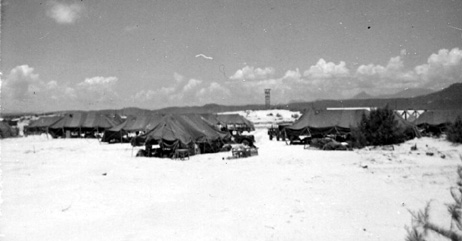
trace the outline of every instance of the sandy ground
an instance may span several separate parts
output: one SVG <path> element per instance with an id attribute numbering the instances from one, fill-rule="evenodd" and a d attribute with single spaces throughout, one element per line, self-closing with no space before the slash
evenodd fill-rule
<path id="1" fill-rule="evenodd" d="M 250 110 L 245 111 L 225 112 L 221 114 L 238 114 L 244 117 L 254 123 L 255 125 L 268 127 L 275 123 L 286 122 L 293 122 L 297 119 L 294 117 L 299 117 L 303 114 L 300 112 L 296 112 L 288 110 L 278 109 L 274 109 L 270 110 L 260 110 L 256 111 Z"/>
<path id="2" fill-rule="evenodd" d="M 406 233 L 404 226 L 411 224 L 408 210 L 422 209 L 428 200 L 433 200 L 431 219 L 449 225 L 445 204 L 452 201 L 449 190 L 456 180 L 456 167 L 461 163 L 462 147 L 452 145 L 443 140 L 424 138 L 413 140 L 395 147 L 394 151 L 377 149 L 353 151 L 323 151 L 303 149 L 303 146 L 288 146 L 283 142 L 269 141 L 265 129 L 257 129 L 256 133 L 259 156 L 241 159 L 226 159 L 232 153 L 223 153 L 199 155 L 184 161 L 153 158 L 136 158 L 131 155 L 136 152 L 127 144 L 103 144 L 91 139 L 48 139 L 43 135 L 1 140 L 2 199 L 1 240 L 257 240 L 404 240 Z M 410 147 L 416 143 L 419 150 L 411 152 Z"/>

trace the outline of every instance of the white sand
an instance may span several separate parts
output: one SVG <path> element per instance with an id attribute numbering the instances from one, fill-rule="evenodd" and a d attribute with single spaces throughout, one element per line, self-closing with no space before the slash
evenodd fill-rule
<path id="1" fill-rule="evenodd" d="M 288 146 L 283 142 L 269 141 L 264 128 L 256 131 L 259 156 L 242 159 L 222 160 L 231 153 L 208 154 L 195 156 L 185 161 L 165 159 L 132 157 L 132 148 L 127 144 L 99 144 L 97 140 L 85 139 L 48 139 L 44 136 L 31 136 L 26 138 L 6 139 L 1 141 L 2 196 L 1 239 L 8 240 L 188 240 L 403 240 L 406 234 L 404 226 L 411 224 L 409 211 L 423 208 L 426 202 L 433 199 L 432 219 L 450 225 L 444 204 L 452 201 L 448 188 L 455 183 L 457 165 L 461 164 L 462 147 L 452 145 L 445 141 L 426 138 L 411 141 L 396 147 L 395 151 L 371 150 L 349 151 L 326 151 L 304 150 L 302 146 Z M 416 143 L 419 151 L 410 153 L 410 147 Z M 435 156 L 426 156 L 427 151 L 432 151 Z"/>
<path id="2" fill-rule="evenodd" d="M 254 111 L 250 110 L 244 111 L 224 112 L 220 114 L 238 114 L 253 122 L 256 126 L 265 127 L 271 126 L 273 124 L 284 122 L 293 122 L 297 119 L 293 115 L 300 117 L 302 113 L 297 111 L 292 111 L 280 109 L 274 109 L 270 110 L 264 110 Z"/>

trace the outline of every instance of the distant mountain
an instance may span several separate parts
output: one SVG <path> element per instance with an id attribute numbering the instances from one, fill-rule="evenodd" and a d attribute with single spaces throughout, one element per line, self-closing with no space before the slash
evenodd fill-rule
<path id="1" fill-rule="evenodd" d="M 394 94 L 384 95 L 377 96 L 376 98 L 385 98 L 389 99 L 392 98 L 412 98 L 414 97 L 426 95 L 434 92 L 434 90 L 421 88 L 406 88 L 406 89 L 401 91 Z"/>
<path id="2" fill-rule="evenodd" d="M 368 94 L 364 91 L 361 92 L 351 98 L 352 99 L 370 99 L 375 98 L 372 95 Z"/>
<path id="3" fill-rule="evenodd" d="M 388 98 L 384 99 L 375 97 L 371 99 L 360 99 L 338 100 L 326 100 L 310 102 L 291 103 L 287 106 L 292 110 L 303 111 L 309 108 L 323 109 L 331 107 L 335 107 L 339 108 L 346 107 L 383 107 L 387 105 L 393 109 L 462 109 L 462 83 L 456 83 L 442 90 L 425 95 L 413 97 L 414 98 Z"/>
<path id="4" fill-rule="evenodd" d="M 159 109 L 154 111 L 158 113 L 173 113 L 177 114 L 186 113 L 211 113 L 226 112 L 246 110 L 261 110 L 265 109 L 265 105 L 250 105 L 234 106 L 230 106 L 214 104 L 207 104 L 203 106 L 198 106 L 176 107 L 171 107 Z"/>
<path id="5" fill-rule="evenodd" d="M 358 99 L 338 100 L 321 100 L 309 102 L 304 101 L 280 105 L 272 105 L 271 109 L 287 109 L 295 111 L 303 111 L 310 108 L 323 109 L 330 107 L 383 107 L 387 105 L 393 109 L 436 109 L 462 109 L 462 83 L 455 83 L 448 87 L 439 91 L 410 98 L 397 97 L 389 98 L 380 98 L 374 97 L 362 99 L 361 97 L 365 97 L 370 96 L 366 93 L 357 95 Z M 145 109 L 134 107 L 119 109 L 98 110 L 98 112 L 110 114 L 117 114 L 126 116 L 131 115 L 149 115 L 155 113 L 211 113 L 226 112 L 248 110 L 266 110 L 265 104 L 255 105 L 230 106 L 214 104 L 208 104 L 203 106 L 172 107 L 154 110 Z M 391 96 L 406 96 L 419 94 L 425 92 L 425 89 L 415 90 L 409 89 L 397 93 Z M 40 115 L 70 112 L 78 112 L 76 111 L 55 111 L 57 112 L 41 113 Z M 2 116 L 11 118 L 14 116 L 26 115 L 17 113 L 15 114 L 2 114 Z M 35 113 L 28 113 L 29 116 Z"/>
<path id="6" fill-rule="evenodd" d="M 428 107 L 427 109 L 462 109 L 462 83 L 455 83 L 448 87 L 439 91 L 426 95 L 413 98 L 413 101 L 421 104 Z"/>
<path id="7" fill-rule="evenodd" d="M 434 90 L 421 88 L 407 88 L 403 90 L 393 94 L 380 95 L 376 96 L 371 95 L 363 91 L 352 97 L 351 99 L 382 99 L 403 98 L 411 98 L 424 95 L 429 94 L 434 92 Z"/>

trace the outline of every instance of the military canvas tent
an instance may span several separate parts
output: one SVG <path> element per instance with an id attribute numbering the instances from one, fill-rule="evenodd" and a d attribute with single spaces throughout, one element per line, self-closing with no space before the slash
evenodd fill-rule
<path id="1" fill-rule="evenodd" d="M 420 115 L 414 122 L 417 126 L 424 125 L 440 126 L 449 124 L 454 122 L 459 115 L 462 119 L 462 110 L 428 110 Z"/>
<path id="2" fill-rule="evenodd" d="M 121 122 L 119 116 L 115 115 L 106 115 L 101 113 L 95 112 L 87 112 L 85 118 L 82 123 L 81 127 L 81 131 L 85 134 L 86 138 L 88 136 L 93 137 L 97 137 L 97 133 L 101 132 L 105 130 L 113 127 L 118 125 Z"/>
<path id="3" fill-rule="evenodd" d="M 286 132 L 288 136 L 294 136 L 318 134 L 344 134 L 350 132 L 350 128 L 357 127 L 361 120 L 363 115 L 369 112 L 366 110 L 313 110 L 311 109 L 307 111 L 292 125 L 285 127 Z"/>
<path id="4" fill-rule="evenodd" d="M 360 109 L 358 110 L 313 110 L 311 109 L 306 112 L 292 125 L 285 128 L 288 137 L 294 136 L 307 135 L 318 135 L 337 134 L 344 135 L 350 133 L 352 128 L 357 128 L 359 125 L 364 115 L 367 116 L 371 113 L 367 110 Z M 399 127 L 407 131 L 406 133 L 412 138 L 420 135 L 415 126 L 411 123 L 406 121 L 398 114 L 394 112 L 394 119 Z"/>
<path id="5" fill-rule="evenodd" d="M 74 113 L 68 113 L 64 115 L 62 119 L 50 126 L 49 129 L 50 133 L 55 137 L 58 136 L 69 137 L 73 136 L 74 137 L 81 137 L 82 125 L 86 119 L 87 113 L 83 112 L 76 112 Z"/>
<path id="6" fill-rule="evenodd" d="M 140 145 L 144 143 L 145 145 L 158 144 L 162 146 L 160 148 L 169 150 L 169 156 L 177 149 L 189 149 L 191 154 L 195 154 L 195 144 L 199 144 L 202 143 L 205 147 L 205 144 L 212 145 L 230 138 L 230 133 L 220 131 L 213 127 L 200 116 L 196 115 L 168 115 L 163 117 L 159 124 L 154 128 L 143 135 L 134 139 L 131 145 Z M 215 151 L 216 151 L 216 148 L 211 148 Z"/>
<path id="7" fill-rule="evenodd" d="M 0 139 L 6 138 L 13 137 L 17 135 L 17 132 L 7 123 L 3 121 L 0 121 Z"/>
<path id="8" fill-rule="evenodd" d="M 87 129 L 93 129 L 103 130 L 111 128 L 119 124 L 120 124 L 117 117 L 113 116 L 105 115 L 100 113 L 94 112 L 88 112 L 84 120 L 81 127 Z"/>
<path id="9" fill-rule="evenodd" d="M 205 139 L 201 142 L 205 142 L 217 140 L 221 140 L 226 139 L 231 137 L 231 135 L 227 132 L 219 130 L 218 128 L 201 115 L 189 114 L 185 114 L 187 115 L 183 115 L 177 116 L 188 125 L 193 128 L 198 130 L 205 135 Z"/>
<path id="10" fill-rule="evenodd" d="M 420 115 L 414 122 L 416 126 L 424 130 L 424 132 L 439 133 L 445 131 L 450 124 L 455 122 L 458 117 L 462 118 L 462 110 L 428 110 Z"/>
<path id="11" fill-rule="evenodd" d="M 30 122 L 28 126 L 26 128 L 26 133 L 29 134 L 47 132 L 49 127 L 56 123 L 64 117 L 60 116 L 43 116 L 41 117 L 40 117 L 36 120 Z"/>
<path id="12" fill-rule="evenodd" d="M 102 142 L 129 142 L 128 134 L 131 133 L 141 132 L 145 132 L 153 128 L 159 124 L 163 116 L 160 114 L 144 116 L 130 116 L 123 122 L 105 131 L 103 135 Z"/>
<path id="13" fill-rule="evenodd" d="M 236 130 L 234 129 L 241 130 L 254 131 L 255 129 L 253 123 L 244 117 L 238 114 L 218 114 L 217 117 L 218 121 L 224 126 L 228 128 L 230 130 Z"/>
<path id="14" fill-rule="evenodd" d="M 202 118 L 210 124 L 216 127 L 220 126 L 221 124 L 219 120 L 218 119 L 218 115 L 216 114 L 211 114 L 207 113 L 209 114 L 199 114 Z"/>

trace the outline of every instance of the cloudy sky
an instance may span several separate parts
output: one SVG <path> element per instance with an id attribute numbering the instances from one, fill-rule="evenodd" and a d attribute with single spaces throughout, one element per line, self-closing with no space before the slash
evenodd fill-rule
<path id="1" fill-rule="evenodd" d="M 134 1 L 96 0 L 69 1 L 57 0 L 3 0 L 2 4 L 1 39 L 1 98 L 3 111 L 44 111 L 74 109 L 84 110 L 135 106 L 152 109 L 172 106 L 203 105 L 209 103 L 228 104 L 264 104 L 264 88 L 271 88 L 272 103 L 287 103 L 291 101 L 349 98 L 362 91 L 374 95 L 397 92 L 406 88 L 426 88 L 438 90 L 456 82 L 462 82 L 462 0 L 288 0 L 284 1 L 260 0 L 138 0 Z"/>

